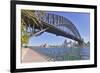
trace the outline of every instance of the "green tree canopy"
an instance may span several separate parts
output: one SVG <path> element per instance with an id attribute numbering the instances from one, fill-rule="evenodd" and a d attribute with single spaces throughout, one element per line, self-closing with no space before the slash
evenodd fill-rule
<path id="1" fill-rule="evenodd" d="M 26 10 L 22 9 L 21 12 L 21 44 L 23 47 L 23 44 L 27 45 L 30 37 L 29 33 L 27 33 L 27 30 L 29 29 L 27 29 L 30 24 L 32 25 L 30 26 L 36 26 L 40 27 L 41 26 L 40 23 L 42 22 L 39 21 L 39 17 L 41 17 L 43 14 L 43 13 L 44 12 L 40 11 L 39 10 L 40 14 L 38 18 L 38 16 L 36 16 L 36 11 L 32 10 Z"/>

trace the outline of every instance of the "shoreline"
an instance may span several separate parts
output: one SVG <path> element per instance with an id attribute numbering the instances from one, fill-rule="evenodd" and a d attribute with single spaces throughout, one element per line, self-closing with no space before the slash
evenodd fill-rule
<path id="1" fill-rule="evenodd" d="M 51 54 L 47 52 L 47 51 L 52 52 L 54 51 L 55 52 L 55 50 L 51 51 L 53 50 L 47 49 L 48 50 L 44 52 L 42 52 L 43 50 L 42 49 L 36 50 L 39 48 L 34 48 L 30 47 L 32 48 L 22 48 L 22 63 L 26 63 L 37 62 L 49 62 L 60 61 L 64 61 L 64 60 L 68 61 L 73 59 L 78 60 L 81 60 L 82 57 L 82 59 L 83 60 L 84 58 L 85 60 L 89 59 L 89 55 L 90 57 L 89 53 L 86 53 L 86 50 L 82 49 L 84 50 L 79 53 L 76 53 L 79 51 L 76 49 L 72 49 L 74 50 L 70 49 L 72 50 L 69 49 L 69 53 L 68 51 L 65 55 L 61 56 L 63 55 L 55 55 L 55 53 L 51 53 L 53 55 L 49 55 Z M 61 52 L 63 53 L 63 51 L 61 51 L 59 53 L 59 50 L 58 50 L 59 54 Z M 81 57 L 81 58 L 79 59 L 78 57 Z M 47 48 L 43 49 L 46 50 L 46 49 Z M 73 58 L 70 57 L 74 56 L 73 57 Z"/>
<path id="2" fill-rule="evenodd" d="M 33 50 L 30 48 L 21 48 L 22 52 L 21 62 L 24 63 L 37 62 L 48 62 L 49 61 L 47 57 L 41 54 L 40 54 L 34 50 Z"/>

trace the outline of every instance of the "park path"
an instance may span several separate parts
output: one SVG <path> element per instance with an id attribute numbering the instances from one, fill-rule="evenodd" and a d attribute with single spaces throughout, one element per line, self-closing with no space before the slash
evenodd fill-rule
<path id="1" fill-rule="evenodd" d="M 37 62 L 47 62 L 47 60 L 41 55 L 35 51 L 29 48 L 22 48 L 22 63 L 26 63 Z"/>

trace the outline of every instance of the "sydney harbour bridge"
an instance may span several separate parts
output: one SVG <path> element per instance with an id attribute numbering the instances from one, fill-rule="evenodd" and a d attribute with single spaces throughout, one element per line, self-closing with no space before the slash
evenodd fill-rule
<path id="1" fill-rule="evenodd" d="M 21 20 L 23 25 L 26 26 L 27 32 L 28 32 L 30 36 L 38 36 L 45 32 L 48 32 L 56 35 L 59 36 L 65 37 L 76 41 L 77 41 L 81 46 L 83 42 L 79 32 L 77 28 L 75 26 L 69 19 L 62 16 L 51 13 L 45 12 L 42 13 L 41 11 L 33 11 L 29 10 L 31 11 L 24 10 L 22 11 L 21 12 Z"/>

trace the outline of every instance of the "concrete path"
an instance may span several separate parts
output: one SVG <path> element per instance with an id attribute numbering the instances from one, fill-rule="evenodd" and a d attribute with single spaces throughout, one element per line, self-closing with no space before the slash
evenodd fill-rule
<path id="1" fill-rule="evenodd" d="M 22 48 L 22 63 L 26 63 L 39 62 L 47 62 L 47 60 L 41 55 L 35 51 L 29 48 Z"/>

